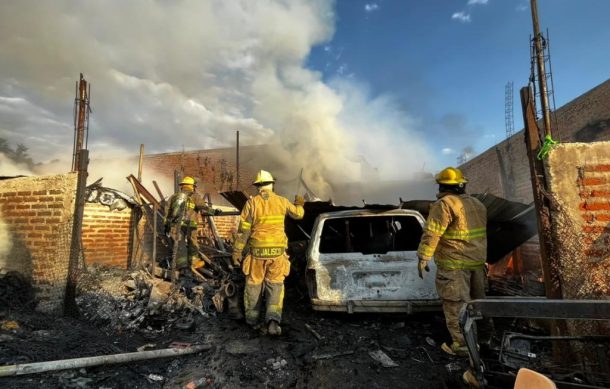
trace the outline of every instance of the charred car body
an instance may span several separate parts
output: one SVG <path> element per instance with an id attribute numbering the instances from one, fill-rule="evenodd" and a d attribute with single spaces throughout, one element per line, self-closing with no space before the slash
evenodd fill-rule
<path id="1" fill-rule="evenodd" d="M 285 224 L 292 266 L 292 276 L 305 281 L 313 309 L 324 311 L 365 312 L 402 312 L 407 313 L 440 308 L 441 303 L 435 289 L 434 276 L 426 277 L 422 281 L 417 274 L 417 258 L 416 253 L 431 200 L 416 200 L 394 205 L 367 205 L 363 207 L 336 206 L 330 202 L 306 202 L 305 207 L 305 217 L 298 221 L 287 219 Z M 536 222 L 533 206 L 508 201 L 488 194 L 475 196 L 486 205 L 488 212 L 488 262 L 493 263 L 536 234 Z M 238 209 L 242 208 L 248 198 L 241 192 L 225 192 L 221 194 Z M 431 275 L 435 271 L 432 261 Z"/>

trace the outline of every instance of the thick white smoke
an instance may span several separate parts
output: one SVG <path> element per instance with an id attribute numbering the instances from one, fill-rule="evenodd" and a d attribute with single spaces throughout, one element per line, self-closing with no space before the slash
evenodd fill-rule
<path id="1" fill-rule="evenodd" d="M 81 71 L 92 85 L 92 109 L 89 144 L 92 159 L 136 154 L 142 142 L 148 153 L 232 146 L 237 129 L 242 144 L 277 144 L 283 170 L 298 171 L 303 166 L 306 179 L 323 192 L 329 187 L 325 182 L 362 180 L 363 159 L 379 171 L 379 178 L 400 178 L 420 169 L 424 161 L 434 164 L 425 144 L 412 131 L 413 119 L 400 111 L 389 97 L 371 98 L 362 84 L 339 78 L 329 84 L 324 83 L 320 74 L 305 68 L 304 64 L 312 47 L 331 40 L 334 29 L 334 2 L 321 0 L 195 1 L 64 1 L 44 2 L 25 0 L 0 4 L 0 137 L 28 146 L 34 160 L 69 159 L 72 145 L 74 83 Z"/>

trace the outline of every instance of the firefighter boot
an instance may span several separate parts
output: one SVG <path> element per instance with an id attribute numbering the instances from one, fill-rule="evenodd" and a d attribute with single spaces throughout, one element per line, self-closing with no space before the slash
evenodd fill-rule
<path id="1" fill-rule="evenodd" d="M 281 327 L 278 322 L 274 320 L 270 320 L 268 324 L 268 334 L 271 336 L 277 336 L 281 335 Z"/>

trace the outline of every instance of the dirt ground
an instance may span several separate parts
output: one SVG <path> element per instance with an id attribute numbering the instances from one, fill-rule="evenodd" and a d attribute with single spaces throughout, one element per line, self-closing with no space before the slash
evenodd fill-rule
<path id="1" fill-rule="evenodd" d="M 0 314 L 3 325 L 0 331 L 0 364 L 4 365 L 130 352 L 148 344 L 154 349 L 167 348 L 172 341 L 212 345 L 213 349 L 198 354 L 130 363 L 15 377 L 0 378 L 0 388 L 192 388 L 201 387 L 224 388 L 391 388 L 462 388 L 460 376 L 469 361 L 444 354 L 439 346 L 448 336 L 441 312 L 409 315 L 320 313 L 311 310 L 305 297 L 294 288 L 288 288 L 285 303 L 283 334 L 278 338 L 262 336 L 242 322 L 235 321 L 223 314 L 207 317 L 195 316 L 195 326 L 187 331 L 171 327 L 164 332 L 119 331 L 84 318 L 78 319 L 43 316 L 26 307 L 16 308 L 5 307 Z M 382 350 L 398 367 L 384 367 L 368 353 Z M 319 341 L 307 327 L 306 323 L 320 336 Z"/>

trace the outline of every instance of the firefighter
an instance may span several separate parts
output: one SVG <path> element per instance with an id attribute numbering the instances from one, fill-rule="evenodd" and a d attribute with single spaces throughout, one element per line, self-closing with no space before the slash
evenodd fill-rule
<path id="1" fill-rule="evenodd" d="M 473 299 L 484 298 L 486 277 L 484 268 L 486 260 L 487 248 L 486 228 L 487 220 L 486 207 L 477 199 L 465 193 L 465 189 L 467 181 L 459 169 L 448 166 L 434 177 L 439 186 L 438 200 L 431 205 L 429 215 L 426 221 L 423 234 L 417 252 L 419 277 L 423 279 L 424 270 L 429 271 L 428 262 L 434 257 L 437 269 L 436 276 L 436 289 L 443 303 L 443 309 L 447 327 L 452 339 L 452 345 L 443 343 L 441 347 L 448 354 L 464 356 L 469 354 L 459 327 L 459 312 L 463 305 Z"/>
<path id="2" fill-rule="evenodd" d="M 287 237 L 284 230 L 284 220 L 286 215 L 296 220 L 304 218 L 304 201 L 303 197 L 296 195 L 294 205 L 288 199 L 273 193 L 274 177 L 268 172 L 260 169 L 253 183 L 258 188 L 258 194 L 249 198 L 241 213 L 240 222 L 234 244 L 234 249 L 232 259 L 234 266 L 241 266 L 243 272 L 246 277 L 246 284 L 244 293 L 245 321 L 254 328 L 258 328 L 264 333 L 274 336 L 282 334 L 280 325 L 282 313 L 284 294 L 284 280 L 290 270 L 290 262 L 286 253 L 287 243 Z M 264 323 L 259 325 L 260 311 L 262 307 L 263 293 L 266 304 Z"/>
<path id="3" fill-rule="evenodd" d="M 178 253 L 175 259 L 176 263 L 176 269 L 183 271 L 189 267 L 193 268 L 203 267 L 203 263 L 199 258 L 199 244 L 197 238 L 197 228 L 198 224 L 196 214 L 201 213 L 205 216 L 219 215 L 221 210 L 212 208 L 205 203 L 201 195 L 195 192 L 196 182 L 194 178 L 185 176 L 180 183 L 180 191 L 170 197 L 164 221 L 165 227 L 165 233 L 173 238 L 175 244 L 182 244 L 178 248 Z"/>

